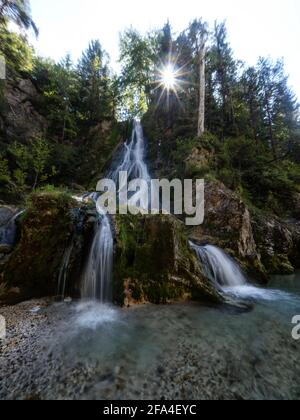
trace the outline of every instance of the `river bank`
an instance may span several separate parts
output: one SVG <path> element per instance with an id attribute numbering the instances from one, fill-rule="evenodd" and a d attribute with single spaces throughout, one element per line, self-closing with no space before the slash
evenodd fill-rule
<path id="1" fill-rule="evenodd" d="M 203 306 L 193 303 L 166 305 L 145 305 L 126 310 L 90 302 L 52 303 L 46 299 L 30 301 L 11 307 L 1 307 L 0 312 L 7 320 L 7 339 L 1 344 L 0 365 L 0 399 L 202 399 L 300 399 L 299 375 L 300 371 L 300 361 L 299 342 L 293 340 L 291 334 L 291 317 L 300 312 L 300 272 L 296 276 L 273 279 L 273 285 L 286 290 L 260 289 L 260 293 L 248 291 L 248 298 L 256 303 L 253 311 L 241 314 L 229 310 Z"/>

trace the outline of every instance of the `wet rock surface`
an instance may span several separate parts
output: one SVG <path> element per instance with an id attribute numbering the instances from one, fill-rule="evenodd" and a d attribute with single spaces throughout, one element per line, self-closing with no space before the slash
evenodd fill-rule
<path id="1" fill-rule="evenodd" d="M 66 292 L 73 295 L 78 295 L 79 279 L 85 255 L 85 249 L 88 245 L 90 233 L 93 229 L 93 223 L 88 222 L 89 217 L 86 213 L 89 207 L 83 203 L 79 203 L 65 193 L 37 193 L 32 195 L 30 204 L 20 224 L 20 238 L 9 258 L 0 265 L 0 284 L 5 285 L 8 294 L 0 296 L 0 301 L 8 303 L 17 303 L 27 299 L 45 296 L 54 296 L 58 294 L 58 280 L 60 269 L 63 263 L 66 250 L 72 245 L 72 251 L 68 264 L 68 278 L 73 280 L 66 285 Z M 4 256 L 12 250 L 5 247 L 0 252 Z"/>
<path id="2" fill-rule="evenodd" d="M 291 274 L 299 266 L 300 254 L 299 250 L 300 232 L 297 219 L 288 222 L 270 215 L 264 215 L 250 210 L 240 198 L 221 183 L 215 182 L 206 182 L 205 191 L 205 217 L 204 224 L 190 229 L 189 236 L 199 244 L 211 244 L 219 246 L 235 258 L 254 281 L 265 283 L 269 280 L 269 274 Z"/>
<path id="3" fill-rule="evenodd" d="M 188 299 L 192 298 L 214 302 L 221 302 L 222 298 L 207 279 L 194 253 L 190 248 L 184 226 L 178 219 L 171 215 L 141 215 L 137 216 L 125 215 L 118 215 L 113 219 L 116 239 L 114 269 L 114 287 L 115 299 L 119 304 L 127 306 L 133 304 L 147 302 L 158 304 L 167 302 L 174 299 Z"/>
<path id="4" fill-rule="evenodd" d="M 295 251 L 296 245 L 300 238 L 295 224 L 285 222 L 270 216 L 256 216 L 252 220 L 255 240 L 264 265 L 270 274 L 275 274 L 279 273 L 286 274 L 290 274 L 294 272 L 294 268 L 298 268 L 291 261 L 291 257 Z"/>

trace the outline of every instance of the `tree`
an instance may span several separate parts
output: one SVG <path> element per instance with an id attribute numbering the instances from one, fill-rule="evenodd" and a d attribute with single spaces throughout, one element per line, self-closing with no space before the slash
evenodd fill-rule
<path id="1" fill-rule="evenodd" d="M 37 27 L 32 19 L 31 15 L 30 4 L 29 0 L 0 0 L 0 24 L 2 25 L 7 23 L 7 21 L 12 21 L 17 24 L 21 28 L 28 29 L 32 28 L 36 36 L 38 36 L 38 31 Z"/>
<path id="2" fill-rule="evenodd" d="M 8 76 L 13 77 L 17 75 L 23 75 L 27 76 L 32 71 L 33 65 L 33 50 L 26 40 L 23 36 L 13 32 L 8 31 L 6 27 L 0 25 L 0 55 L 3 55 L 5 58 L 7 69 Z"/>
<path id="3" fill-rule="evenodd" d="M 157 59 L 156 50 L 156 37 L 149 34 L 144 37 L 137 31 L 131 28 L 122 35 L 120 41 L 120 58 L 119 60 L 122 64 L 122 69 L 120 82 L 124 93 L 122 106 L 125 108 L 125 114 L 132 116 L 140 116 L 144 114 L 148 108 L 154 75 L 155 63 Z"/>
<path id="4" fill-rule="evenodd" d="M 83 54 L 77 68 L 80 78 L 81 90 L 80 94 L 81 100 L 81 105 L 79 108 L 85 121 L 97 123 L 101 122 L 104 118 L 111 117 L 113 112 L 112 99 L 111 83 L 108 64 L 109 64 L 109 58 L 106 52 L 102 48 L 101 43 L 97 40 L 91 42 L 87 50 Z"/>
<path id="5" fill-rule="evenodd" d="M 233 58 L 233 54 L 227 39 L 227 30 L 224 22 L 220 24 L 215 23 L 213 38 L 213 45 L 211 51 L 214 69 L 213 70 L 215 74 L 217 91 L 214 93 L 221 99 L 221 134 L 224 141 L 224 139 L 226 134 L 232 134 L 232 130 L 235 118 L 233 102 L 233 92 L 236 82 L 237 64 Z"/>
<path id="6" fill-rule="evenodd" d="M 205 67 L 206 45 L 208 37 L 208 27 L 207 23 L 200 20 L 194 20 L 189 28 L 189 38 L 194 48 L 197 62 L 198 60 L 199 76 L 199 96 L 198 119 L 198 125 L 197 134 L 199 138 L 204 134 L 205 128 L 205 101 L 206 97 L 205 92 L 206 85 L 205 74 Z"/>
<path id="7" fill-rule="evenodd" d="M 31 142 L 31 151 L 32 155 L 31 159 L 34 172 L 34 178 L 33 191 L 38 186 L 40 181 L 46 181 L 50 175 L 55 175 L 55 168 L 53 167 L 51 168 L 51 172 L 47 172 L 47 166 L 51 153 L 49 145 L 44 139 L 38 138 Z"/>
<path id="8" fill-rule="evenodd" d="M 37 138 L 30 141 L 29 145 L 20 144 L 16 142 L 9 147 L 9 152 L 12 157 L 11 161 L 14 165 L 12 177 L 15 191 L 17 193 L 24 193 L 30 184 L 32 185 L 32 189 L 35 190 L 40 183 L 45 181 L 56 172 L 54 166 L 50 167 L 49 162 L 50 164 L 51 149 L 48 142 L 45 139 Z"/>
<path id="9" fill-rule="evenodd" d="M 260 58 L 258 65 L 260 88 L 260 100 L 263 113 L 262 117 L 265 130 L 265 136 L 272 151 L 274 160 L 277 160 L 282 154 L 285 155 L 290 149 L 291 138 L 298 125 L 297 115 L 298 105 L 294 95 L 288 87 L 287 83 L 288 79 L 285 74 L 283 61 L 279 60 L 274 63 L 269 59 Z"/>
<path id="10" fill-rule="evenodd" d="M 57 64 L 52 61 L 41 58 L 35 59 L 34 63 L 33 78 L 38 88 L 43 94 L 43 98 L 40 104 L 40 110 L 45 116 L 49 123 L 49 132 L 56 137 L 56 139 L 62 143 L 65 141 L 75 140 L 78 134 L 77 119 L 77 102 L 79 102 L 79 93 L 80 85 L 78 75 L 73 67 L 70 57 L 67 55 L 61 62 Z"/>

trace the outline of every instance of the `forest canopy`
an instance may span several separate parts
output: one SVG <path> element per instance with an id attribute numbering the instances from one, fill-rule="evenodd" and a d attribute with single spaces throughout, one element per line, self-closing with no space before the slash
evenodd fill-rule
<path id="1" fill-rule="evenodd" d="M 288 200 L 300 193 L 300 129 L 298 100 L 290 88 L 282 59 L 259 58 L 256 66 L 249 66 L 236 58 L 229 43 L 225 22 L 217 22 L 212 26 L 197 18 L 181 33 L 174 36 L 170 22 L 160 29 L 143 34 L 130 27 L 120 37 L 120 74 L 116 74 L 111 68 L 108 55 L 98 40 L 92 40 L 76 64 L 69 55 L 58 62 L 38 56 L 28 41 L 26 30 L 32 30 L 38 36 L 38 28 L 31 18 L 29 1 L 2 1 L 0 5 L 0 54 L 6 59 L 8 77 L 0 82 L 0 193 L 3 198 L 18 201 L 23 200 L 28 192 L 48 185 L 72 189 L 75 185 L 84 189 L 92 188 L 119 141 L 128 135 L 128 127 L 132 118 L 142 118 L 149 141 L 149 151 L 154 172 L 168 177 L 185 176 L 215 178 L 241 194 L 244 199 L 259 209 L 280 213 L 288 210 Z M 20 107 L 26 105 L 32 119 L 18 114 L 19 104 L 11 97 L 18 92 L 25 97 Z M 185 164 L 197 150 L 207 157 L 206 162 Z M 11 20 L 21 27 L 21 33 L 11 32 L 8 24 Z M 39 121 L 39 131 L 29 125 Z"/>

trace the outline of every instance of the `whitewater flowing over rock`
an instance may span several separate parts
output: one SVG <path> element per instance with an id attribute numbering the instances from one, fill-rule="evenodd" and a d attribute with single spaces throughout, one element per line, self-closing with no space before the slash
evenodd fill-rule
<path id="1" fill-rule="evenodd" d="M 89 255 L 88 262 L 84 274 L 82 290 L 82 298 L 91 298 L 99 300 L 104 303 L 111 302 L 112 298 L 112 283 L 113 261 L 113 236 L 109 218 L 102 209 L 96 204 L 97 210 L 99 217 L 97 224 L 96 231 Z M 140 122 L 134 120 L 134 123 L 131 140 L 128 144 L 124 143 L 124 148 L 115 169 L 112 167 L 107 177 L 113 180 L 118 184 L 120 172 L 127 172 L 128 180 L 140 178 L 145 181 L 145 187 L 141 192 L 140 208 L 145 209 L 149 207 L 149 191 L 148 186 L 150 186 L 151 180 L 147 165 L 144 160 L 145 152 L 145 145 L 142 127 Z M 90 197 L 97 203 L 98 194 L 93 193 Z M 124 204 L 120 199 L 120 205 Z"/>
<path id="2" fill-rule="evenodd" d="M 84 273 L 82 287 L 82 297 L 88 299 L 96 299 L 103 303 L 110 303 L 112 300 L 112 282 L 113 260 L 113 236 L 109 218 L 98 205 L 97 209 L 99 217 L 97 222 L 96 231 L 90 251 L 87 264 Z"/>
<path id="3" fill-rule="evenodd" d="M 274 289 L 266 289 L 250 284 L 238 264 L 228 255 L 222 250 L 216 246 L 208 245 L 199 246 L 190 241 L 190 246 L 195 252 L 207 277 L 214 286 L 227 296 L 236 299 L 251 301 L 293 301 L 293 296 L 287 293 Z"/>
<path id="4" fill-rule="evenodd" d="M 228 287 L 243 286 L 247 284 L 247 281 L 242 271 L 235 261 L 227 255 L 224 251 L 217 247 L 210 245 L 200 246 L 190 242 L 191 247 L 195 252 L 208 278 L 217 288 L 222 289 Z"/>
<path id="5" fill-rule="evenodd" d="M 150 201 L 150 195 L 151 179 L 148 167 L 145 161 L 145 143 L 143 131 L 141 123 L 135 119 L 133 127 L 132 136 L 130 142 L 124 143 L 123 149 L 118 164 L 109 173 L 108 178 L 112 179 L 118 186 L 119 182 L 119 176 L 120 172 L 127 172 L 127 180 L 130 181 L 134 179 L 139 179 L 145 181 L 144 186 L 141 192 L 141 197 L 139 207 L 142 209 L 148 209 Z M 120 205 L 125 204 L 120 196 Z M 126 180 L 122 179 L 122 184 L 126 184 Z"/>
<path id="6" fill-rule="evenodd" d="M 14 216 L 10 218 L 6 224 L 0 228 L 0 245 L 14 246 L 16 238 L 17 227 L 16 224 L 17 219 L 22 215 L 24 211 L 19 211 L 21 212 L 17 212 Z"/>

